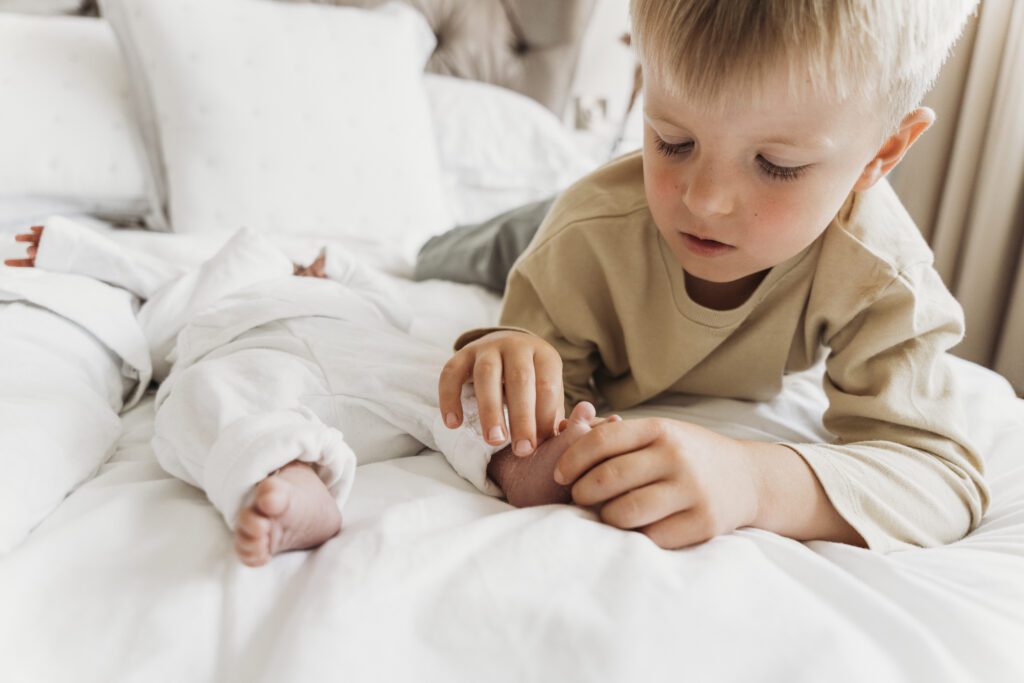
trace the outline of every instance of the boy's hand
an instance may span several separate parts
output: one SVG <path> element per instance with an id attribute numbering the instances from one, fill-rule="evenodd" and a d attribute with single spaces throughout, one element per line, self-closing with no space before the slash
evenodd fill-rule
<path id="1" fill-rule="evenodd" d="M 759 482 L 750 452 L 743 443 L 692 424 L 668 419 L 648 418 L 605 424 L 583 436 L 562 455 L 555 472 L 556 481 L 570 485 L 573 501 L 582 506 L 599 506 L 602 521 L 619 528 L 639 530 L 663 548 L 678 548 L 703 542 L 713 537 L 753 523 L 760 503 Z"/>
<path id="2" fill-rule="evenodd" d="M 44 226 L 34 226 L 30 228 L 30 233 L 19 234 L 14 237 L 16 241 L 29 243 L 27 252 L 28 258 L 22 259 L 8 259 L 4 261 L 5 265 L 16 267 L 34 267 L 35 263 L 35 259 L 38 249 Z"/>
<path id="3" fill-rule="evenodd" d="M 498 444 L 505 441 L 509 432 L 505 422 L 503 404 L 507 400 L 513 452 L 519 457 L 532 454 L 538 443 L 554 435 L 556 426 L 564 417 L 562 361 L 555 349 L 539 337 L 516 331 L 496 331 L 468 344 L 454 355 L 442 369 L 439 382 L 439 403 L 442 416 L 448 428 L 458 427 L 462 422 L 461 390 L 464 383 L 473 380 L 484 436 L 489 443 Z"/>

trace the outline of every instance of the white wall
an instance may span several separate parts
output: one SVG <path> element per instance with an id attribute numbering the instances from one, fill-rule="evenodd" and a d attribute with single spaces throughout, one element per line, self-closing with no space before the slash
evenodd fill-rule
<path id="1" fill-rule="evenodd" d="M 575 102 L 578 97 L 594 100 L 601 99 L 606 100 L 608 117 L 619 121 L 624 112 L 632 85 L 634 62 L 631 49 L 621 43 L 620 37 L 629 31 L 628 12 L 629 0 L 597 0 L 594 14 L 583 40 L 577 74 L 572 87 L 573 98 L 566 114 L 566 124 L 575 127 Z"/>
<path id="2" fill-rule="evenodd" d="M 577 102 L 586 107 L 604 100 L 606 115 L 603 121 L 596 118 L 590 122 L 590 135 L 596 140 L 595 145 L 608 147 L 609 153 L 619 154 L 639 147 L 642 141 L 642 100 L 636 103 L 627 123 L 623 121 L 633 84 L 635 59 L 632 49 L 621 43 L 621 36 L 629 31 L 629 0 L 597 0 L 595 12 L 582 44 L 579 67 L 572 88 L 572 97 L 565 116 L 566 125 L 575 128 L 577 124 Z M 624 138 L 614 150 L 610 149 L 625 124 Z"/>

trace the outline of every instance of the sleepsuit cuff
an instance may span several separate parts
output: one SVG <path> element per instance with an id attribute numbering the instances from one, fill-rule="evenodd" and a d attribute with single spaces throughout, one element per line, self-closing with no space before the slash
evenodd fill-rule
<path id="1" fill-rule="evenodd" d="M 432 429 L 437 446 L 456 472 L 483 493 L 496 497 L 503 497 L 504 493 L 496 483 L 487 476 L 487 468 L 493 454 L 507 446 L 509 441 L 496 445 L 489 444 L 483 436 L 477 402 L 469 387 L 465 387 L 462 395 L 463 413 L 464 417 L 461 425 L 455 429 L 448 429 L 440 415 L 435 416 Z"/>
<path id="2" fill-rule="evenodd" d="M 204 474 L 203 487 L 212 503 L 220 510 L 230 528 L 234 529 L 238 514 L 256 485 L 275 471 L 294 461 L 309 463 L 342 507 L 349 496 L 354 480 L 357 462 L 356 457 L 338 430 L 324 425 L 308 408 L 260 414 L 237 419 L 222 430 L 210 451 Z"/>

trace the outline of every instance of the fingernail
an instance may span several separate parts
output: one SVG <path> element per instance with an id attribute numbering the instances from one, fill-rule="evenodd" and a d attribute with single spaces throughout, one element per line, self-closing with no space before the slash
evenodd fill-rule
<path id="1" fill-rule="evenodd" d="M 516 455 L 523 456 L 530 454 L 533 450 L 532 445 L 529 440 L 519 440 L 513 445 L 513 450 Z"/>
<path id="2" fill-rule="evenodd" d="M 565 478 L 560 469 L 555 469 L 553 477 L 556 483 L 563 485 L 566 483 Z"/>
<path id="3" fill-rule="evenodd" d="M 499 425 L 491 428 L 488 434 L 488 440 L 493 442 L 502 441 L 504 440 L 504 434 L 502 429 Z"/>
<path id="4" fill-rule="evenodd" d="M 454 413 L 450 412 L 446 415 L 445 421 L 447 426 L 452 428 L 458 425 L 458 419 Z"/>

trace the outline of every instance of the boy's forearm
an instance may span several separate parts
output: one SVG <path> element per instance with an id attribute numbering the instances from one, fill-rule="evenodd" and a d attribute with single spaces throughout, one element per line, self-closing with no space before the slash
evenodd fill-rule
<path id="1" fill-rule="evenodd" d="M 751 526 L 774 532 L 798 540 L 827 540 L 866 548 L 866 543 L 860 535 L 835 509 L 814 472 L 804 459 L 794 450 L 780 444 L 745 441 L 759 482 L 760 498 L 757 517 Z"/>

